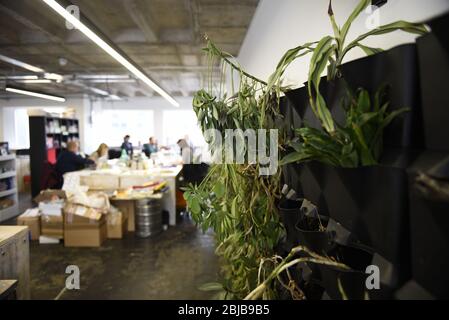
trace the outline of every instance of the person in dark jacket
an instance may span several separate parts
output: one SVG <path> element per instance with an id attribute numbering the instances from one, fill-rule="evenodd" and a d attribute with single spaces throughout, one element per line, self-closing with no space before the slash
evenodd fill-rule
<path id="1" fill-rule="evenodd" d="M 85 158 L 78 154 L 79 150 L 79 146 L 76 141 L 72 141 L 67 143 L 67 150 L 63 151 L 58 157 L 56 164 L 56 170 L 62 177 L 66 173 L 80 170 L 84 169 L 88 165 L 94 164 L 94 161 Z"/>
<path id="2" fill-rule="evenodd" d="M 158 146 L 157 141 L 154 137 L 150 137 L 149 139 L 149 143 L 143 145 L 143 152 L 147 155 L 145 156 L 150 157 L 152 153 L 156 153 L 159 151 L 159 147 Z"/>
<path id="3" fill-rule="evenodd" d="M 133 148 L 132 143 L 129 141 L 131 136 L 127 135 L 124 137 L 124 141 L 121 146 L 121 150 L 125 150 L 128 155 L 128 156 L 132 157 L 133 153 Z"/>

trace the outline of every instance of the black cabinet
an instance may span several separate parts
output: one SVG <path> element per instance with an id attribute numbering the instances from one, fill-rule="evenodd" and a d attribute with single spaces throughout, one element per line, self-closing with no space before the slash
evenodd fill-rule
<path id="1" fill-rule="evenodd" d="M 79 121 L 75 119 L 39 116 L 29 116 L 30 147 L 31 188 L 33 198 L 42 190 L 42 180 L 44 177 L 46 169 L 55 164 L 59 153 L 67 147 L 67 143 L 71 141 L 79 141 Z"/>

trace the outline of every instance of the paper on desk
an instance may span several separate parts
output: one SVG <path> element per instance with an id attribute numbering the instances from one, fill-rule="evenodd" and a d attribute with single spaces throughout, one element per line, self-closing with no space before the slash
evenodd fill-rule
<path id="1" fill-rule="evenodd" d="M 71 172 L 64 175 L 64 183 L 62 189 L 62 190 L 66 191 L 69 194 L 73 194 L 84 193 L 88 191 L 88 187 L 86 186 L 82 186 L 80 182 L 80 178 L 81 172 Z"/>

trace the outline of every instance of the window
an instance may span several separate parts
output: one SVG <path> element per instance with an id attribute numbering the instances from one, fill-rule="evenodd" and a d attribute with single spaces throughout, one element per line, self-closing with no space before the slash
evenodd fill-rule
<path id="1" fill-rule="evenodd" d="M 9 147 L 14 150 L 23 149 L 27 149 L 30 147 L 29 134 L 29 123 L 27 109 L 25 108 L 8 108 L 3 109 L 3 123 L 2 127 L 4 140 L 9 142 Z"/>
<path id="2" fill-rule="evenodd" d="M 200 128 L 197 123 L 197 118 L 193 110 L 169 110 L 163 112 L 163 143 L 160 143 L 169 146 L 177 145 L 176 144 L 178 140 L 187 136 L 192 144 L 197 147 L 205 146 L 205 142 Z"/>
<path id="3" fill-rule="evenodd" d="M 119 147 L 123 141 L 123 137 L 128 134 L 131 136 L 131 141 L 135 147 L 140 143 L 146 143 L 146 142 L 150 136 L 154 135 L 154 115 L 152 110 L 110 110 L 106 109 L 96 116 L 93 124 L 95 139 L 98 143 L 104 142 L 105 143 L 112 147 Z"/>

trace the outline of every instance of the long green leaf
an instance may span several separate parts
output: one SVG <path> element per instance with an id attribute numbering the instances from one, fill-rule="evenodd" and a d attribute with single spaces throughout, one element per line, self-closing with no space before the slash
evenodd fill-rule
<path id="1" fill-rule="evenodd" d="M 212 282 L 210 283 L 206 283 L 202 285 L 198 288 L 201 291 L 218 291 L 223 290 L 223 285 L 220 283 L 216 283 Z"/>
<path id="2" fill-rule="evenodd" d="M 354 40 L 344 49 L 342 54 L 341 59 L 342 60 L 349 50 L 359 45 L 359 43 L 365 39 L 370 36 L 386 34 L 400 30 L 410 33 L 418 34 L 419 35 L 425 35 L 428 31 L 424 24 L 416 23 L 412 23 L 405 21 L 397 21 L 395 22 L 381 26 L 377 28 L 373 29 L 366 33 L 361 35 Z"/>
<path id="3" fill-rule="evenodd" d="M 368 112 L 363 114 L 362 114 L 359 119 L 358 124 L 361 127 L 375 118 L 376 118 L 380 115 L 376 112 Z"/>
<path id="4" fill-rule="evenodd" d="M 372 55 L 383 52 L 384 50 L 380 48 L 375 48 L 366 46 L 360 43 L 357 43 L 356 46 L 360 48 L 364 51 L 367 56 Z"/>
<path id="5" fill-rule="evenodd" d="M 358 111 L 361 112 L 365 113 L 369 111 L 371 108 L 371 104 L 369 94 L 366 90 L 361 90 L 359 93 L 358 99 L 357 106 Z"/>
<path id="6" fill-rule="evenodd" d="M 371 0 L 361 0 L 357 6 L 353 11 L 341 29 L 340 40 L 343 46 L 347 35 L 350 28 L 355 19 L 358 17 L 367 6 L 371 4 Z"/>
<path id="7" fill-rule="evenodd" d="M 332 0 L 329 0 L 329 3 L 328 14 L 330 18 L 332 27 L 334 32 L 334 36 L 339 46 L 343 44 L 340 43 L 340 29 L 335 20 L 335 17 L 333 11 L 332 4 Z"/>
<path id="8" fill-rule="evenodd" d="M 301 152 L 294 152 L 289 154 L 282 159 L 281 160 L 279 164 L 282 166 L 287 164 L 299 162 L 306 160 L 309 158 L 310 158 L 310 156 Z"/>
<path id="9" fill-rule="evenodd" d="M 385 127 L 389 125 L 394 119 L 400 115 L 410 111 L 410 109 L 408 108 L 402 108 L 397 110 L 396 110 L 392 112 L 384 119 L 383 123 L 383 127 Z"/>
<path id="10" fill-rule="evenodd" d="M 318 44 L 313 54 L 309 71 L 308 91 L 312 109 L 320 121 L 327 132 L 331 133 L 335 131 L 334 122 L 324 99 L 320 93 L 319 86 L 321 78 L 321 75 L 328 63 L 329 59 L 334 52 L 335 48 L 332 43 L 333 38 L 329 36 L 322 38 Z M 313 97 L 312 86 L 315 90 L 316 94 L 316 98 Z"/>
<path id="11" fill-rule="evenodd" d="M 313 77 L 314 72 L 315 73 L 317 63 L 327 51 L 331 45 L 333 40 L 333 38 L 329 36 L 325 36 L 327 37 L 322 38 L 317 45 L 312 56 L 309 69 L 309 79 L 310 81 Z"/>
<path id="12" fill-rule="evenodd" d="M 270 76 L 268 81 L 266 90 L 266 94 L 269 94 L 274 86 L 279 83 L 280 79 L 283 75 L 290 64 L 297 59 L 313 51 L 312 46 L 317 42 L 311 42 L 291 49 L 286 52 L 279 62 L 274 73 Z"/>

